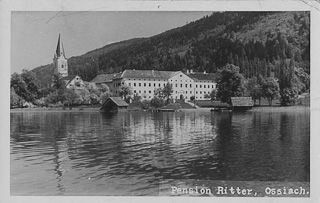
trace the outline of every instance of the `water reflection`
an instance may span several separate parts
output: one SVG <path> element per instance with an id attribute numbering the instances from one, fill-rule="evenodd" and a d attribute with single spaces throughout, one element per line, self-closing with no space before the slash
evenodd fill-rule
<path id="1" fill-rule="evenodd" d="M 13 195 L 157 195 L 158 189 L 158 184 L 161 179 L 204 179 L 213 180 L 310 181 L 310 135 L 310 112 L 286 113 L 256 113 L 204 112 L 189 111 L 183 112 L 152 113 L 148 112 L 132 112 L 107 114 L 96 112 L 35 112 L 11 113 L 11 191 Z"/>

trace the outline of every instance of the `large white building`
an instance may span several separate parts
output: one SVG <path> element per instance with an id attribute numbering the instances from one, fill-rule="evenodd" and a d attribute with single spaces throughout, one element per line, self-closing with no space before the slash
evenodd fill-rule
<path id="1" fill-rule="evenodd" d="M 216 88 L 216 74 L 203 72 L 203 73 L 188 71 L 185 73 L 181 71 L 166 71 L 144 70 L 126 70 L 121 73 L 109 74 L 105 74 L 99 75 L 91 81 L 97 84 L 101 84 L 104 83 L 109 86 L 110 90 L 115 96 L 119 96 L 119 89 L 121 85 L 126 85 L 132 88 L 133 94 L 139 95 L 143 99 L 149 100 L 153 98 L 156 89 L 165 87 L 164 86 L 168 83 L 172 84 L 173 90 L 171 97 L 173 99 L 190 99 L 193 95 L 197 99 L 206 99 L 205 96 L 206 94 L 210 94 L 212 90 Z"/>

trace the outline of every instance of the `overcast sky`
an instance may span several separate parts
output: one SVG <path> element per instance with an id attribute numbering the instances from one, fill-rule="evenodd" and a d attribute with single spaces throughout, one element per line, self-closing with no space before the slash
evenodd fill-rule
<path id="1" fill-rule="evenodd" d="M 59 33 L 61 33 L 62 40 L 67 58 L 84 54 L 89 51 L 99 48 L 111 43 L 133 38 L 142 37 L 149 37 L 167 30 L 185 25 L 188 22 L 197 20 L 212 12 L 145 12 L 127 11 L 123 12 L 107 11 L 94 12 L 90 12 L 12 12 L 11 25 L 11 73 L 16 72 L 20 73 L 22 69 L 26 69 L 30 70 L 36 67 L 52 63 L 53 55 L 55 51 Z"/>

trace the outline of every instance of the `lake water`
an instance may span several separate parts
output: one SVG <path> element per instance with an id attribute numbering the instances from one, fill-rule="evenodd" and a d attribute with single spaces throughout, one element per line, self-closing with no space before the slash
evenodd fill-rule
<path id="1" fill-rule="evenodd" d="M 159 189 L 159 179 L 191 179 L 214 180 L 251 181 L 273 181 L 306 182 L 310 181 L 310 111 L 286 112 L 250 112 L 242 113 L 191 111 L 154 113 L 150 112 L 125 112 L 110 114 L 95 112 L 12 112 L 10 120 L 10 157 L 11 161 L 10 166 L 11 195 L 158 195 Z"/>

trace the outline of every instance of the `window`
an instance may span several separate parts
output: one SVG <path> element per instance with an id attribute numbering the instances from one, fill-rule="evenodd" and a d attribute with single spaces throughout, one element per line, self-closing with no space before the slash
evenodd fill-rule
<path id="1" fill-rule="evenodd" d="M 144 86 L 146 86 L 146 83 L 144 83 Z"/>
<path id="2" fill-rule="evenodd" d="M 151 93 L 151 90 L 149 90 L 149 93 Z"/>
<path id="3" fill-rule="evenodd" d="M 151 87 L 151 83 L 149 83 L 149 87 Z"/>
<path id="4" fill-rule="evenodd" d="M 190 91 L 190 94 L 192 94 L 192 91 Z"/>
<path id="5" fill-rule="evenodd" d="M 139 90 L 139 93 L 141 93 L 141 90 Z"/>
<path id="6" fill-rule="evenodd" d="M 177 84 L 174 86 L 177 87 Z"/>
<path id="7" fill-rule="evenodd" d="M 182 77 L 182 75 L 179 76 Z"/>
<path id="8" fill-rule="evenodd" d="M 198 94 L 198 91 L 196 91 L 196 94 Z"/>
<path id="9" fill-rule="evenodd" d="M 136 86 L 136 83 L 134 83 L 134 86 Z"/>
<path id="10" fill-rule="evenodd" d="M 139 83 L 139 86 L 141 86 L 141 83 Z"/>
<path id="11" fill-rule="evenodd" d="M 159 86 L 160 88 L 160 84 L 159 82 Z"/>
<path id="12" fill-rule="evenodd" d="M 197 89 L 197 84 L 196 87 Z"/>
<path id="13" fill-rule="evenodd" d="M 182 87 L 182 84 L 180 84 L 180 87 Z"/>
<path id="14" fill-rule="evenodd" d="M 202 85 L 200 85 L 200 88 L 202 88 Z"/>
<path id="15" fill-rule="evenodd" d="M 200 91 L 200 94 L 202 94 L 202 91 Z"/>
<path id="16" fill-rule="evenodd" d="M 127 83 L 129 84 L 130 87 L 131 85 L 131 83 Z"/>
<path id="17" fill-rule="evenodd" d="M 134 90 L 134 93 L 136 93 L 136 90 Z"/>
<path id="18" fill-rule="evenodd" d="M 212 85 L 212 88 L 214 88 L 214 85 Z"/>
<path id="19" fill-rule="evenodd" d="M 185 84 L 186 89 L 187 88 L 187 84 Z"/>
<path id="20" fill-rule="evenodd" d="M 154 88 L 156 86 L 155 82 L 154 84 Z"/>
<path id="21" fill-rule="evenodd" d="M 190 84 L 190 88 L 192 88 L 192 84 Z"/>
<path id="22" fill-rule="evenodd" d="M 204 85 L 204 88 L 206 88 L 206 85 Z"/>
<path id="23" fill-rule="evenodd" d="M 146 93 L 146 90 L 144 90 L 144 93 Z"/>

